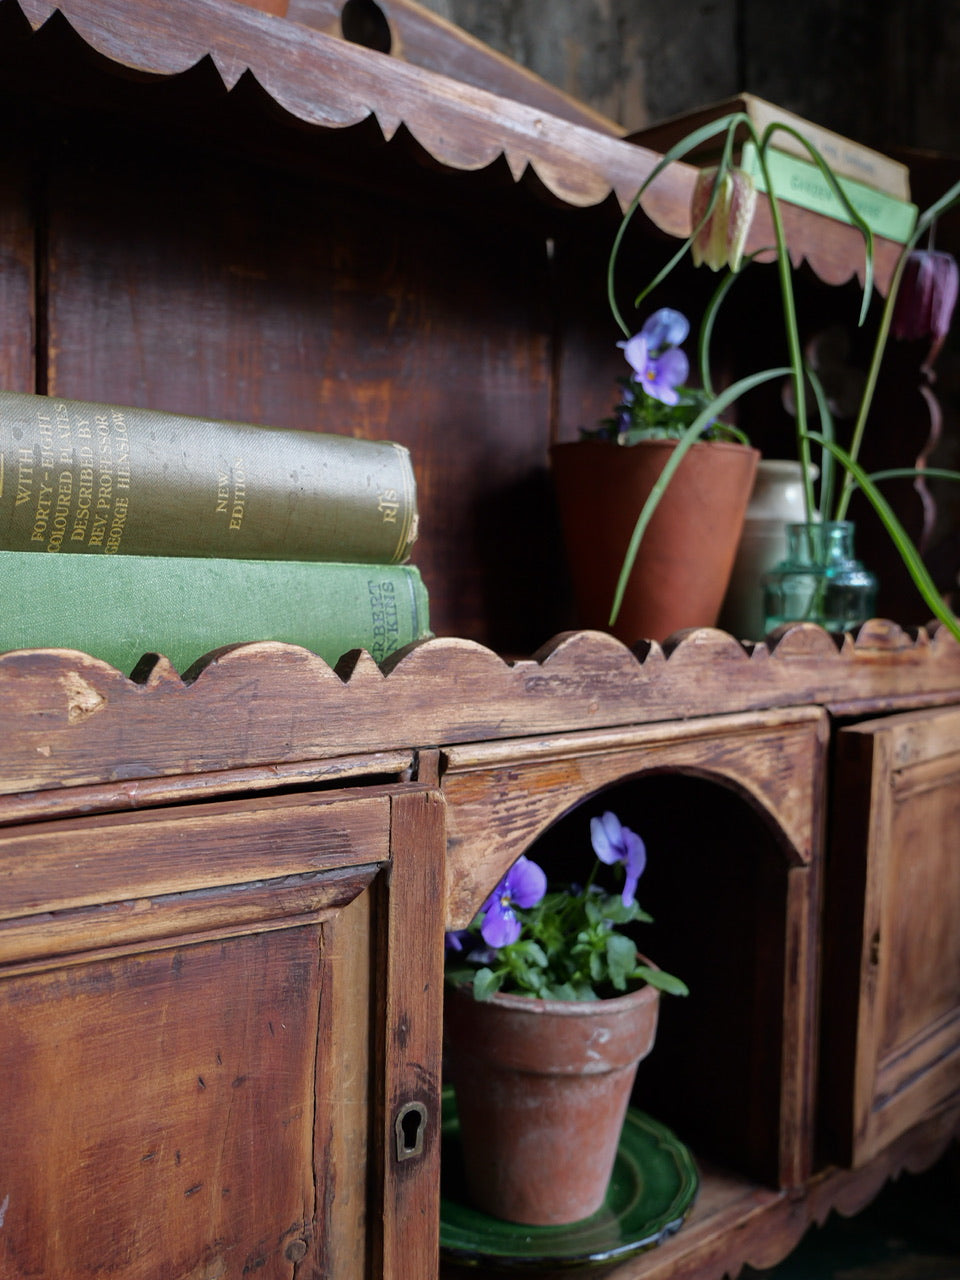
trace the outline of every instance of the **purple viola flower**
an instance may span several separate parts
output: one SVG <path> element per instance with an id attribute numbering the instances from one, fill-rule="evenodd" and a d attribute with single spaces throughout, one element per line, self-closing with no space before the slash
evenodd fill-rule
<path id="1" fill-rule="evenodd" d="M 640 331 L 647 343 L 650 350 L 656 353 L 667 347 L 679 347 L 686 339 L 689 332 L 689 322 L 683 314 L 671 308 L 664 307 L 657 310 L 646 320 Z"/>
<path id="2" fill-rule="evenodd" d="M 462 952 L 465 946 L 474 936 L 471 930 L 467 929 L 451 930 L 445 932 L 445 948 L 449 951 Z"/>
<path id="3" fill-rule="evenodd" d="M 489 946 L 498 948 L 517 941 L 521 931 L 521 923 L 514 910 L 515 905 L 524 908 L 535 906 L 543 898 L 547 887 L 546 876 L 541 866 L 521 855 L 514 863 L 481 908 L 482 912 L 481 935 Z"/>
<path id="4" fill-rule="evenodd" d="M 685 381 L 689 370 L 688 360 L 684 353 L 676 347 L 668 347 L 659 354 L 642 331 L 620 345 L 628 362 L 634 370 L 633 379 L 651 397 L 669 405 L 678 404 L 679 396 L 676 387 Z"/>
<path id="5" fill-rule="evenodd" d="M 608 811 L 599 817 L 592 818 L 590 823 L 591 841 L 594 851 L 601 862 L 610 865 L 621 863 L 625 866 L 626 877 L 622 895 L 623 904 L 629 907 L 635 903 L 635 894 L 637 882 L 646 865 L 646 849 L 643 841 L 634 831 L 622 825 L 615 813 Z"/>

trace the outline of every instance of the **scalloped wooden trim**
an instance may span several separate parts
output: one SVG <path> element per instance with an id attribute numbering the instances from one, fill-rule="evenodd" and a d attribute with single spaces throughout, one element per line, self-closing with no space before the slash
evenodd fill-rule
<path id="1" fill-rule="evenodd" d="M 639 645 L 637 653 L 603 632 L 571 632 L 555 636 L 533 658 L 510 662 L 476 642 L 445 637 L 412 645 L 380 667 L 364 652 L 346 654 L 335 669 L 304 648 L 272 642 L 234 646 L 209 654 L 181 678 L 164 658 L 141 664 L 138 683 L 89 655 L 62 650 L 18 651 L 0 655 L 0 718 L 16 728 L 5 743 L 5 771 L 0 787 L 6 793 L 135 778 L 279 765 L 390 750 L 485 741 L 806 705 L 871 714 L 887 709 L 942 705 L 960 699 L 960 644 L 943 628 L 910 636 L 890 623 L 871 623 L 837 645 L 827 633 L 806 624 L 785 628 L 766 643 L 746 647 L 723 632 L 704 628 L 680 634 L 664 644 Z"/>
<path id="2" fill-rule="evenodd" d="M 88 47 L 129 75 L 132 69 L 145 76 L 179 76 L 209 58 L 228 92 L 250 73 L 273 102 L 301 123 L 326 128 L 346 128 L 373 117 L 388 142 L 401 127 L 437 163 L 458 170 L 482 170 L 503 158 L 517 183 L 530 170 L 553 197 L 577 208 L 601 204 L 613 193 L 624 208 L 656 161 L 651 152 L 604 133 L 297 24 L 224 0 L 165 0 L 163 6 L 142 0 L 15 0 L 35 32 L 58 15 Z M 677 165 L 675 173 L 664 177 L 650 211 L 673 234 L 684 234 L 694 169 Z M 157 38 L 144 39 L 147 27 Z"/>
<path id="3" fill-rule="evenodd" d="M 63 0 L 3 0 L 18 7 L 36 33 L 52 20 L 65 21 L 81 40 L 124 75 L 167 76 L 182 74 L 208 58 L 228 92 L 249 73 L 277 106 L 302 123 L 323 128 L 345 128 L 373 118 L 387 141 L 402 128 L 437 164 L 457 170 L 483 170 L 504 160 L 516 183 L 532 176 L 552 198 L 580 209 L 603 204 L 612 194 L 623 210 L 660 157 L 641 146 L 359 46 L 274 15 L 225 0 Z M 805 260 L 822 280 L 832 285 L 863 277 L 863 240 L 855 227 L 782 204 L 784 224 L 795 265 Z M 689 209 L 696 169 L 680 162 L 662 173 L 644 196 L 643 211 L 664 233 L 684 239 L 690 232 Z M 761 196 L 746 250 L 753 253 L 774 244 L 767 198 Z M 875 243 L 876 288 L 884 292 L 901 246 L 878 239 Z"/>

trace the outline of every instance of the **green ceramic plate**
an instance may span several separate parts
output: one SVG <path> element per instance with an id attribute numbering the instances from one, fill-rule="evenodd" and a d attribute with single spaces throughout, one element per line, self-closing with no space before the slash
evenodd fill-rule
<path id="1" fill-rule="evenodd" d="M 680 1226 L 698 1190 L 698 1173 L 689 1151 L 666 1127 L 637 1110 L 629 1109 L 605 1204 L 592 1216 L 567 1226 L 527 1227 L 491 1217 L 471 1207 L 465 1191 L 459 1140 L 459 1126 L 452 1089 L 443 1090 L 440 1250 L 445 1261 L 510 1270 L 608 1265 L 657 1244 Z"/>

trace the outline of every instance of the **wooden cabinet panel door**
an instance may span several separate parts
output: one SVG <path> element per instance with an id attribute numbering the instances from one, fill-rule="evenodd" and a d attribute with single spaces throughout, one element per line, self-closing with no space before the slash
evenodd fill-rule
<path id="1" fill-rule="evenodd" d="M 355 792 L 263 798 L 7 827 L 0 835 L 0 1271 L 5 1280 L 76 1280 L 98 1274 L 124 1280 L 224 1280 L 254 1273 L 266 1280 L 364 1280 L 371 1275 L 432 1274 L 436 1267 L 439 1000 L 440 996 L 442 827 L 432 793 Z M 397 1138 L 397 1117 L 412 1111 L 414 1119 L 406 1144 Z"/>
<path id="2" fill-rule="evenodd" d="M 960 1099 L 960 709 L 952 707 L 893 716 L 844 728 L 837 735 L 832 810 L 832 831 L 826 866 L 821 1092 L 824 1102 L 824 1145 L 829 1158 L 860 1165 L 925 1116 Z"/>

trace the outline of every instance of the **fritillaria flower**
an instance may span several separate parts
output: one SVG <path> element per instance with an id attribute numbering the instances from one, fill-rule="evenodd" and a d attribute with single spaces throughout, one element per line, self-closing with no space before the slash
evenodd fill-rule
<path id="1" fill-rule="evenodd" d="M 546 876 L 541 866 L 521 855 L 514 863 L 481 908 L 483 916 L 480 932 L 487 945 L 496 948 L 515 942 L 521 934 L 521 923 L 514 910 L 515 905 L 524 908 L 535 906 L 542 899 L 546 891 Z"/>
<path id="2" fill-rule="evenodd" d="M 700 170 L 694 189 L 691 210 L 692 225 L 697 230 L 691 246 L 692 259 L 696 267 L 705 264 L 716 272 L 727 265 L 734 273 L 740 268 L 746 239 L 756 210 L 757 194 L 752 178 L 742 169 L 731 167 L 717 180 L 717 167 Z M 705 218 L 715 183 L 719 183 L 716 199 L 711 213 Z"/>
<path id="3" fill-rule="evenodd" d="M 689 370 L 688 357 L 678 348 L 689 332 L 689 324 L 684 314 L 669 308 L 662 308 L 650 316 L 639 332 L 624 342 L 618 343 L 634 372 L 632 379 L 651 397 L 669 405 L 677 404 L 680 396 L 675 388 L 685 381 Z"/>
<path id="4" fill-rule="evenodd" d="M 909 340 L 930 338 L 939 346 L 948 334 L 955 305 L 957 300 L 960 275 L 957 262 L 949 252 L 933 250 L 913 250 L 908 256 L 893 312 L 891 331 L 894 337 Z"/>
<path id="5" fill-rule="evenodd" d="M 622 897 L 623 904 L 628 907 L 634 905 L 637 882 L 646 865 L 646 849 L 643 841 L 634 831 L 622 825 L 615 813 L 607 811 L 600 817 L 591 818 L 590 829 L 592 846 L 599 860 L 608 865 L 619 863 L 623 864 L 626 874 Z"/>

